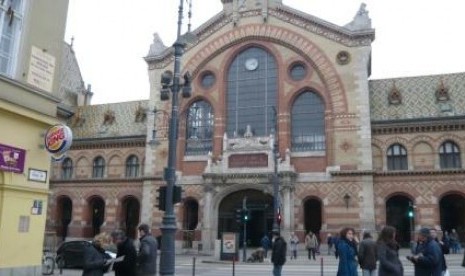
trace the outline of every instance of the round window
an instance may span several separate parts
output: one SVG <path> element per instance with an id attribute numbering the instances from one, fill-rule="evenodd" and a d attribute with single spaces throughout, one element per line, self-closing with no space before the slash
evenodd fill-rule
<path id="1" fill-rule="evenodd" d="M 306 66 L 300 63 L 297 63 L 292 66 L 290 70 L 290 77 L 295 81 L 299 81 L 305 78 L 306 74 L 307 74 L 307 70 Z"/>
<path id="2" fill-rule="evenodd" d="M 201 84 L 203 88 L 211 88 L 214 84 L 216 79 L 214 74 L 210 72 L 206 72 L 208 73 L 203 74 L 201 80 Z"/>

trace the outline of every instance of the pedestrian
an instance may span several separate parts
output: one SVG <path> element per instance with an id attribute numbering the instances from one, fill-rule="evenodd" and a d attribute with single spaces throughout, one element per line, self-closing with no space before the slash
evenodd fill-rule
<path id="1" fill-rule="evenodd" d="M 291 233 L 290 242 L 291 255 L 291 259 L 297 259 L 297 252 L 299 241 L 298 237 L 294 234 L 296 233 Z"/>
<path id="2" fill-rule="evenodd" d="M 136 276 L 137 255 L 135 247 L 133 241 L 129 238 L 128 238 L 123 230 L 118 229 L 112 232 L 111 235 L 114 243 L 117 247 L 117 257 L 123 257 L 123 261 L 115 262 L 113 266 L 115 272 L 115 276 Z"/>
<path id="3" fill-rule="evenodd" d="M 84 255 L 83 270 L 82 276 L 103 276 L 109 266 L 109 259 L 112 258 L 105 253 L 104 247 L 108 242 L 108 237 L 106 233 L 101 233 L 96 235 L 90 245 L 85 247 L 84 251 Z"/>
<path id="4" fill-rule="evenodd" d="M 261 245 L 264 251 L 264 258 L 267 258 L 267 253 L 271 247 L 271 242 L 268 236 L 269 235 L 265 235 L 267 234 L 265 233 L 261 240 Z"/>
<path id="5" fill-rule="evenodd" d="M 380 235 L 377 242 L 377 254 L 379 262 L 378 276 L 404 276 L 404 271 L 403 266 L 399 258 L 399 246 L 395 239 L 396 231 L 395 227 L 389 226 L 385 226 L 381 231 Z"/>
<path id="6" fill-rule="evenodd" d="M 328 254 L 329 256 L 332 252 L 333 244 L 333 238 L 331 233 L 328 233 L 327 236 L 326 240 L 327 242 L 328 250 Z"/>
<path id="7" fill-rule="evenodd" d="M 416 248 L 415 255 L 411 256 L 407 256 L 408 261 L 409 260 L 414 264 L 415 276 L 442 276 L 442 259 L 441 257 L 442 253 L 439 244 L 432 239 L 429 228 L 422 228 L 419 233 L 419 238 L 418 236 L 419 243 Z"/>
<path id="8" fill-rule="evenodd" d="M 446 273 L 447 267 L 446 259 L 444 253 L 445 255 L 446 250 L 448 250 L 447 248 L 442 241 L 438 238 L 438 234 L 436 230 L 437 229 L 431 228 L 430 230 L 430 234 L 432 239 L 437 242 L 440 247 L 442 255 L 441 253 L 442 272 L 442 276 L 443 275 Z"/>
<path id="9" fill-rule="evenodd" d="M 355 232 L 353 228 L 344 228 L 340 233 L 339 240 L 337 244 L 337 250 L 339 258 L 339 262 L 337 276 L 358 276 L 357 269 L 357 263 L 356 258 L 357 254 L 356 245 L 354 241 L 354 232 Z"/>
<path id="10" fill-rule="evenodd" d="M 313 260 L 317 260 L 315 256 L 318 245 L 318 241 L 315 235 L 312 231 L 309 231 L 306 236 L 305 239 L 305 245 L 308 252 L 308 259 L 314 258 L 313 259 Z"/>
<path id="11" fill-rule="evenodd" d="M 447 231 L 444 231 L 443 238 L 442 236 L 443 249 L 443 253 L 445 254 L 449 254 L 450 252 L 450 242 L 449 235 Z"/>
<path id="12" fill-rule="evenodd" d="M 452 229 L 452 230 L 449 237 L 452 249 L 452 253 L 455 254 L 461 253 L 460 252 L 460 243 L 459 239 L 458 234 L 455 229 Z"/>
<path id="13" fill-rule="evenodd" d="M 369 232 L 365 232 L 363 235 L 363 239 L 360 243 L 359 248 L 358 259 L 360 266 L 362 270 L 362 276 L 376 276 L 376 271 L 377 265 L 376 267 L 377 257 L 377 248 L 376 243 Z"/>
<path id="14" fill-rule="evenodd" d="M 274 230 L 272 233 L 273 233 L 272 250 L 271 262 L 273 263 L 273 276 L 281 276 L 282 268 L 286 261 L 286 259 L 287 245 L 285 241 L 280 235 L 279 231 Z"/>
<path id="15" fill-rule="evenodd" d="M 137 259 L 137 268 L 138 276 L 155 276 L 157 272 L 157 253 L 158 247 L 157 240 L 151 235 L 149 226 L 146 224 L 141 224 L 138 228 L 140 245 L 138 254 Z"/>
<path id="16" fill-rule="evenodd" d="M 334 253 L 336 259 L 338 259 L 339 255 L 338 257 L 337 246 L 340 239 L 339 237 L 340 233 L 336 233 L 334 237 L 333 237 Z"/>

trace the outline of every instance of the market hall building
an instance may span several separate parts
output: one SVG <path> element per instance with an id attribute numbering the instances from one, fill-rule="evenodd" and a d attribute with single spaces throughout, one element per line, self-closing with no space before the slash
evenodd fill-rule
<path id="1" fill-rule="evenodd" d="M 183 188 L 182 201 L 175 205 L 178 231 L 176 237 L 176 248 L 196 248 L 199 243 L 204 251 L 211 252 L 223 232 L 241 232 L 235 218 L 235 210 L 241 208 L 245 197 L 251 217 L 247 230 L 249 245 L 257 246 L 261 236 L 271 230 L 273 218 L 273 189 L 274 159 L 272 146 L 277 138 L 279 156 L 277 163 L 282 234 L 287 238 L 292 231 L 302 238 L 308 230 L 323 236 L 329 232 L 337 232 L 344 226 L 375 231 L 388 224 L 397 227 L 399 242 L 408 243 L 411 238 L 411 230 L 424 226 L 440 227 L 445 230 L 457 229 L 463 240 L 465 228 L 465 173 L 463 166 L 465 139 L 465 73 L 377 80 L 370 80 L 372 43 L 376 36 L 364 4 L 351 21 L 343 27 L 333 24 L 282 4 L 281 0 L 243 1 L 222 0 L 223 10 L 193 31 L 196 39 L 189 40 L 182 58 L 181 75 L 189 71 L 193 78 L 193 96 L 180 101 L 179 136 L 177 140 L 177 184 Z M 164 185 L 163 172 L 168 156 L 168 118 L 171 111 L 170 102 L 160 102 L 161 73 L 173 69 L 173 51 L 156 34 L 146 59 L 151 86 L 149 99 L 145 101 L 81 107 L 70 122 L 75 139 L 67 159 L 54 165 L 48 224 L 62 238 L 89 238 L 97 232 L 124 228 L 133 236 L 138 222 L 149 222 L 158 236 L 163 214 L 156 206 L 159 186 Z M 414 210 L 412 219 L 408 215 L 410 209 Z"/>

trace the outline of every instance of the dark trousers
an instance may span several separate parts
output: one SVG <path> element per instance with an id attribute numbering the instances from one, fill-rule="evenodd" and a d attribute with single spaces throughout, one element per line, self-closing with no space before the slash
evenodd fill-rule
<path id="1" fill-rule="evenodd" d="M 308 257 L 310 260 L 313 256 L 313 260 L 316 260 L 315 253 L 316 255 L 316 248 L 308 248 Z"/>

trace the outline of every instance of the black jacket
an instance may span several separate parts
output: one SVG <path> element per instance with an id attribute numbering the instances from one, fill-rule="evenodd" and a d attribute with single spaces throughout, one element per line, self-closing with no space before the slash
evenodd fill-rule
<path id="1" fill-rule="evenodd" d="M 140 239 L 140 246 L 138 256 L 138 275 L 149 276 L 156 275 L 157 269 L 157 252 L 158 246 L 157 241 L 152 235 L 148 234 Z"/>
<path id="2" fill-rule="evenodd" d="M 277 237 L 274 241 L 272 245 L 272 253 L 271 262 L 275 265 L 283 265 L 286 261 L 287 244 L 282 237 Z"/>
<path id="3" fill-rule="evenodd" d="M 398 249 L 397 245 L 393 244 L 389 244 L 389 245 L 384 242 L 378 242 L 377 247 L 377 252 L 379 263 L 378 276 L 404 276 L 403 266 L 399 258 L 398 253 Z"/>
<path id="4" fill-rule="evenodd" d="M 443 255 L 440 247 L 438 243 L 430 238 L 422 244 L 418 244 L 416 251 L 416 255 L 421 254 L 417 261 L 414 262 L 415 272 L 415 276 L 441 276 L 442 274 L 443 265 L 442 261 L 443 259 Z"/>
<path id="5" fill-rule="evenodd" d="M 360 242 L 358 256 L 359 264 L 362 269 L 375 270 L 376 268 L 377 257 L 376 242 L 371 238 L 366 238 Z"/>
<path id="6" fill-rule="evenodd" d="M 124 260 L 120 262 L 116 262 L 114 265 L 115 276 L 136 276 L 136 269 L 137 255 L 135 247 L 131 239 L 128 238 L 123 242 L 117 245 L 117 257 L 124 256 Z"/>
<path id="7" fill-rule="evenodd" d="M 90 245 L 85 247 L 84 252 L 84 256 L 83 271 L 82 276 L 103 276 L 104 274 L 105 269 L 106 269 L 104 264 L 105 262 L 105 254 L 103 250 L 100 250 L 93 245 Z"/>

